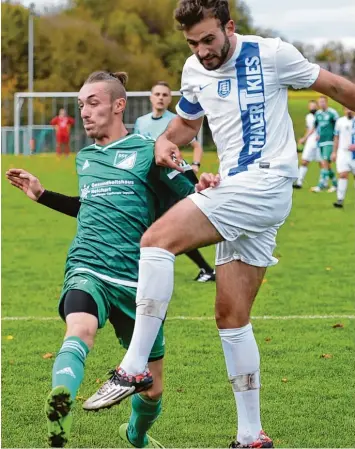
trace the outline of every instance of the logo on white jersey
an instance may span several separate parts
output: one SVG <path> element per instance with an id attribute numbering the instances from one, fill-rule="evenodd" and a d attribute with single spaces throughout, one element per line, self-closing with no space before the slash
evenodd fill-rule
<path id="1" fill-rule="evenodd" d="M 116 154 L 114 162 L 114 166 L 117 168 L 124 169 L 132 169 L 135 165 L 137 156 L 137 152 L 125 152 L 117 151 Z"/>
<path id="2" fill-rule="evenodd" d="M 241 114 L 243 129 L 243 135 L 244 145 L 239 157 L 237 168 L 230 171 L 229 175 L 234 175 L 242 169 L 261 157 L 261 150 L 265 146 L 266 140 L 265 106 L 264 83 L 259 47 L 258 43 L 251 43 L 247 42 L 242 44 L 242 50 L 236 62 L 236 67 Z"/>
<path id="3" fill-rule="evenodd" d="M 222 80 L 218 82 L 218 94 L 221 98 L 225 98 L 230 94 L 231 90 L 231 80 L 229 79 L 225 80 Z"/>
<path id="4" fill-rule="evenodd" d="M 90 165 L 88 160 L 86 160 L 83 165 L 82 167 L 82 171 L 86 170 Z"/>
<path id="5" fill-rule="evenodd" d="M 65 374 L 70 376 L 74 378 L 76 378 L 76 377 L 73 371 L 70 367 L 66 367 L 56 372 L 56 374 Z"/>

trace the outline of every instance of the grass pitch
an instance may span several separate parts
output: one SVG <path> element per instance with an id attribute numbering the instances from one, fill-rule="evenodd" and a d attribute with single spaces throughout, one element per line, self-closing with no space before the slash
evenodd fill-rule
<path id="1" fill-rule="evenodd" d="M 311 194 L 307 188 L 316 183 L 318 176 L 317 166 L 313 164 L 307 177 L 304 190 L 295 192 L 293 211 L 279 233 L 275 255 L 281 260 L 277 266 L 269 269 L 253 310 L 253 325 L 260 348 L 262 369 L 262 420 L 265 431 L 272 436 L 277 447 L 352 447 L 354 443 L 354 395 L 355 391 L 354 362 L 354 270 L 355 266 L 354 189 L 351 179 L 344 210 L 333 209 L 334 194 Z M 51 387 L 51 371 L 55 354 L 60 349 L 64 328 L 63 323 L 57 319 L 56 306 L 61 287 L 66 252 L 75 232 L 75 220 L 33 203 L 19 191 L 8 185 L 3 176 L 2 185 L 2 447 L 45 447 L 46 431 L 43 409 L 45 398 Z M 215 285 L 201 285 L 191 281 L 198 270 L 183 256 L 179 256 L 176 265 L 176 286 L 166 325 L 167 354 L 163 413 L 150 433 L 167 447 L 227 447 L 235 434 L 235 404 L 226 373 L 220 342 L 213 319 Z M 125 447 L 118 435 L 119 425 L 129 419 L 130 405 L 127 401 L 118 407 L 95 414 L 87 414 L 81 408 L 82 401 L 93 393 L 105 378 L 105 372 L 121 359 L 123 352 L 116 341 L 112 330 L 108 324 L 98 335 L 95 347 L 87 359 L 85 379 L 77 398 L 70 447 Z M 73 157 L 59 161 L 53 156 L 24 158 L 2 156 L 2 173 L 9 167 L 22 167 L 37 175 L 46 188 L 74 195 L 78 192 Z M 206 153 L 203 169 L 216 171 L 216 156 L 212 153 Z M 202 250 L 211 263 L 214 257 L 214 248 Z M 302 111 L 308 100 L 302 98 Z"/>

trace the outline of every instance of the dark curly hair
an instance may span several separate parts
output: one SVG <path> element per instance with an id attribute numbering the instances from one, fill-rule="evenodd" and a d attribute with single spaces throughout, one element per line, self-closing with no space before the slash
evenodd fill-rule
<path id="1" fill-rule="evenodd" d="M 179 24 L 178 28 L 181 30 L 185 30 L 190 28 L 205 19 L 209 17 L 218 19 L 223 28 L 231 18 L 230 15 L 228 0 L 180 0 L 174 14 L 175 19 Z"/>

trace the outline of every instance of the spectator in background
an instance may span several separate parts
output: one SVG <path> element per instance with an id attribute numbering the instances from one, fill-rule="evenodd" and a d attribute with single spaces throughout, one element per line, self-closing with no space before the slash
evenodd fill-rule
<path id="1" fill-rule="evenodd" d="M 61 108 L 57 116 L 52 119 L 50 123 L 55 128 L 56 138 L 56 152 L 59 157 L 62 153 L 63 148 L 64 149 L 64 153 L 68 156 L 70 152 L 69 141 L 70 143 L 70 131 L 72 126 L 75 122 L 73 118 L 67 115 L 66 109 Z"/>

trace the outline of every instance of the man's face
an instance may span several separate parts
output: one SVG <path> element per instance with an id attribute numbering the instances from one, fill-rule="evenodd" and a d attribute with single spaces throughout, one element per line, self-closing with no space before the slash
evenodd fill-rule
<path id="1" fill-rule="evenodd" d="M 116 102 L 120 101 L 121 99 L 112 102 L 110 93 L 106 82 L 96 82 L 96 83 L 84 84 L 79 93 L 78 98 L 78 103 L 84 128 L 88 137 L 95 139 L 99 139 L 107 136 L 111 127 L 114 122 L 116 115 Z"/>
<path id="2" fill-rule="evenodd" d="M 312 102 L 309 103 L 308 108 L 309 106 L 309 111 L 313 113 L 315 113 L 317 110 L 317 103 L 312 101 Z"/>
<path id="3" fill-rule="evenodd" d="M 348 117 L 350 119 L 352 119 L 354 117 L 355 113 L 349 109 L 345 107 L 344 108 L 344 115 Z"/>
<path id="4" fill-rule="evenodd" d="M 189 29 L 183 32 L 191 50 L 194 53 L 206 70 L 216 70 L 226 61 L 231 45 L 229 39 L 234 33 L 234 22 L 230 20 L 222 30 L 219 20 L 212 18 L 206 18 Z"/>
<path id="5" fill-rule="evenodd" d="M 161 112 L 166 110 L 171 102 L 171 93 L 169 88 L 165 86 L 158 86 L 160 85 L 153 87 L 152 92 L 150 98 L 151 103 L 153 108 L 154 109 Z"/>
<path id="6" fill-rule="evenodd" d="M 320 109 L 326 110 L 328 106 L 328 104 L 327 99 L 326 99 L 322 97 L 318 99 L 318 105 Z"/>

